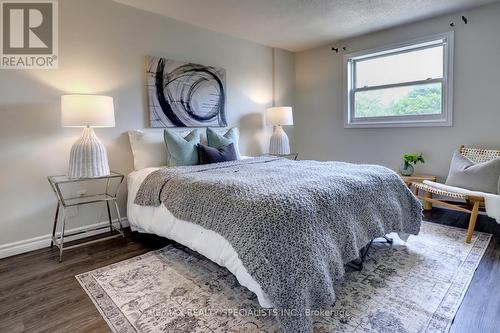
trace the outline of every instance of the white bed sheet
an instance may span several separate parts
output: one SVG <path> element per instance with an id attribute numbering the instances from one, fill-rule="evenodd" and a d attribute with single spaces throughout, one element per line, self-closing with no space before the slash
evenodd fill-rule
<path id="1" fill-rule="evenodd" d="M 240 284 L 255 293 L 261 306 L 267 308 L 271 307 L 271 303 L 268 298 L 263 292 L 261 287 L 250 275 L 247 270 L 243 265 L 236 252 L 229 242 L 219 234 L 215 232 L 204 228 L 196 224 L 178 219 L 170 213 L 168 209 L 163 205 L 156 207 L 142 206 L 134 204 L 134 199 L 139 188 L 146 176 L 159 168 L 146 168 L 130 173 L 127 178 L 128 184 L 128 196 L 127 207 L 128 219 L 132 230 L 141 232 L 154 234 L 165 237 L 185 246 L 201 254 L 219 265 L 227 268 L 237 279 Z"/>

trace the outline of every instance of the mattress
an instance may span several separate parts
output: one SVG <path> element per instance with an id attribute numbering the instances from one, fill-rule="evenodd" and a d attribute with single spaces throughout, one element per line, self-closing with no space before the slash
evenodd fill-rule
<path id="1" fill-rule="evenodd" d="M 158 207 L 142 206 L 134 204 L 134 200 L 138 190 L 144 179 L 152 172 L 160 168 L 146 168 L 130 173 L 127 178 L 128 185 L 127 214 L 131 229 L 143 233 L 155 234 L 170 239 L 191 249 L 206 257 L 217 264 L 226 268 L 235 276 L 240 284 L 254 293 L 257 297 L 259 304 L 265 308 L 270 308 L 272 305 L 268 298 L 263 292 L 261 287 L 250 275 L 242 263 L 234 249 L 228 241 L 218 233 L 204 228 L 199 225 L 190 222 L 177 219 L 163 204 Z"/>

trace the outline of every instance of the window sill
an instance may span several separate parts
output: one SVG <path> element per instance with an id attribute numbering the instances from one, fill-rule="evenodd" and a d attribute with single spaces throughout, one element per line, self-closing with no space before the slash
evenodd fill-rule
<path id="1" fill-rule="evenodd" d="M 422 120 L 400 121 L 360 121 L 348 122 L 344 123 L 344 128 L 383 128 L 406 127 L 452 127 L 452 122 L 451 118 L 446 120 Z"/>

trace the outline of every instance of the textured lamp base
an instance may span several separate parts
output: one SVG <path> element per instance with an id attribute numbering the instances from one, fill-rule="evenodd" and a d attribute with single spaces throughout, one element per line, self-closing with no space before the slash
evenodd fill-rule
<path id="1" fill-rule="evenodd" d="M 273 135 L 271 136 L 269 149 L 269 153 L 272 154 L 281 155 L 290 154 L 290 149 L 288 136 L 280 125 L 276 125 L 278 126 L 274 126 Z"/>
<path id="2" fill-rule="evenodd" d="M 71 149 L 68 176 L 71 178 L 90 178 L 106 176 L 110 174 L 110 172 L 107 155 L 106 148 L 97 137 L 91 127 L 84 128 L 83 133 L 79 140 L 75 142 Z"/>

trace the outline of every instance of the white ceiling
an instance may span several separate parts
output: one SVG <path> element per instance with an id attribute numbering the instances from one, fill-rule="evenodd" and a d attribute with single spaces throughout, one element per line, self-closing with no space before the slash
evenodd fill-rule
<path id="1" fill-rule="evenodd" d="M 169 17 L 201 27 L 266 45 L 296 51 L 330 43 L 330 42 L 406 23 L 498 1 L 499 0 L 114 0 L 121 3 Z"/>

